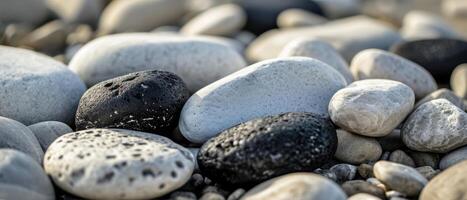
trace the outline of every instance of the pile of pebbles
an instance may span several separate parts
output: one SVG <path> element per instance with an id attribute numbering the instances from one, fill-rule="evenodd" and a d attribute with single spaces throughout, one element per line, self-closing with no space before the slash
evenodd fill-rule
<path id="1" fill-rule="evenodd" d="M 121 199 L 196 200 L 463 200 L 467 197 L 467 9 L 466 0 L 336 0 L 330 1 L 288 0 L 0 0 L 0 198 L 34 200 Z"/>

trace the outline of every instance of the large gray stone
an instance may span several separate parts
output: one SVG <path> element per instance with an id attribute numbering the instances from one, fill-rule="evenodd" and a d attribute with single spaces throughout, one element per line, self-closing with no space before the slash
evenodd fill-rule
<path id="1" fill-rule="evenodd" d="M 0 149 L 0 198 L 3 199 L 40 200 L 51 200 L 55 199 L 55 195 L 53 186 L 49 178 L 45 173 L 40 165 L 30 157 L 23 153 L 12 149 Z"/>
<path id="2" fill-rule="evenodd" d="M 28 125 L 39 122 L 52 120 L 59 121 L 71 124 L 81 96 L 84 92 L 86 88 L 82 81 L 64 65 L 56 61 L 49 57 L 27 50 L 15 48 L 0 46 L 0 116 L 11 118 Z"/>
<path id="3" fill-rule="evenodd" d="M 378 160 L 382 154 L 382 150 L 381 145 L 377 142 L 375 138 L 366 137 L 350 133 L 344 130 L 337 130 L 338 144 L 337 151 L 336 149 L 335 157 L 340 160 L 349 163 L 356 164 L 360 164 Z"/>
<path id="4" fill-rule="evenodd" d="M 68 125 L 61 122 L 55 121 L 45 121 L 47 122 L 42 122 L 38 123 L 28 126 L 28 127 L 34 134 L 40 144 L 42 148 L 42 150 L 46 151 L 49 146 L 55 139 L 64 134 L 67 133 L 73 132 L 73 131 Z"/>
<path id="5" fill-rule="evenodd" d="M 419 200 L 460 200 L 464 199 L 467 195 L 466 185 L 467 181 L 467 161 L 464 161 L 449 168 L 433 178 L 423 190 L 420 196 Z"/>
<path id="6" fill-rule="evenodd" d="M 241 200 L 264 200 L 275 199 L 279 200 L 298 199 L 327 200 L 346 200 L 346 195 L 337 184 L 326 178 L 312 173 L 292 173 L 269 180 L 258 185 L 241 197 Z"/>
<path id="7" fill-rule="evenodd" d="M 417 151 L 440 153 L 445 153 L 467 144 L 467 114 L 449 101 L 445 99 L 438 99 L 426 103 L 417 108 L 407 119 L 402 130 L 402 138 L 407 147 Z"/>
<path id="8" fill-rule="evenodd" d="M 395 163 L 386 161 L 378 161 L 374 166 L 374 173 L 376 178 L 381 181 L 387 186 L 391 189 L 400 192 L 409 196 L 417 196 L 428 182 L 426 178 L 422 175 L 415 169 L 411 167 L 400 164 Z"/>
<path id="9" fill-rule="evenodd" d="M 104 80 L 134 72 L 146 70 L 154 70 L 168 71 L 176 74 L 181 77 L 188 87 L 191 92 L 195 92 L 199 89 L 223 77 L 244 67 L 246 64 L 242 57 L 232 48 L 216 40 L 209 40 L 205 38 L 196 38 L 144 33 L 135 33 L 133 34 L 120 34 L 102 37 L 90 42 L 79 50 L 70 63 L 69 67 L 81 77 L 87 85 L 93 85 Z"/>
<path id="10" fill-rule="evenodd" d="M 0 0 L 0 22 L 11 23 L 25 23 L 33 25 L 36 25 L 45 20 L 48 14 L 48 10 L 47 9 L 45 0 Z"/>
<path id="11" fill-rule="evenodd" d="M 327 115 L 327 106 L 332 95 L 346 85 L 345 80 L 338 72 L 324 63 L 315 59 L 300 57 L 273 59 L 254 64 L 215 82 L 196 92 L 187 102 L 182 111 L 179 124 L 179 128 L 182 134 L 189 140 L 196 143 L 202 143 L 226 129 L 243 122 L 256 118 L 288 112 L 309 112 L 318 114 Z"/>
<path id="12" fill-rule="evenodd" d="M 90 129 L 84 131 L 69 133 L 60 137 L 51 144 L 46 153 L 44 163 L 45 170 L 59 187 L 73 194 L 90 199 L 150 199 L 164 195 L 184 185 L 190 179 L 194 166 L 194 159 L 190 151 L 166 138 L 155 134 L 119 129 Z"/>
<path id="13" fill-rule="evenodd" d="M 351 65 L 351 70 L 356 80 L 369 79 L 388 79 L 401 82 L 409 86 L 414 92 L 417 99 L 423 98 L 424 97 L 438 88 L 435 80 L 429 72 L 417 64 L 409 60 L 389 52 L 375 49 L 368 49 L 357 54 L 353 59 Z"/>
<path id="14" fill-rule="evenodd" d="M 329 114 L 334 123 L 345 130 L 358 134 L 371 137 L 381 137 L 390 134 L 405 118 L 412 110 L 414 104 L 415 98 L 413 91 L 408 86 L 396 81 L 379 79 L 368 79 L 354 82 L 345 88 L 338 91 L 332 98 L 329 104 Z"/>

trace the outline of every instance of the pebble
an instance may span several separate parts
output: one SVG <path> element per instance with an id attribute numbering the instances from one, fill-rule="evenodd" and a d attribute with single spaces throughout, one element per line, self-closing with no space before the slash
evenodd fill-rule
<path id="1" fill-rule="evenodd" d="M 74 114 L 78 105 L 79 99 L 85 90 L 85 86 L 81 80 L 64 65 L 56 61 L 49 57 L 27 50 L 9 47 L 4 47 L 0 46 L 0 79 L 0 109 L 0 116 L 11 118 L 28 125 L 44 121 L 59 121 L 71 124 L 73 120 Z"/>
<path id="2" fill-rule="evenodd" d="M 246 55 L 250 61 L 259 61 L 277 57 L 285 46 L 292 40 L 304 36 L 322 39 L 332 44 L 342 55 L 347 61 L 351 60 L 353 56 L 364 49 L 375 48 L 387 49 L 395 43 L 401 40 L 400 35 L 387 25 L 371 18 L 363 16 L 354 17 L 337 20 L 318 26 L 292 29 L 272 30 L 261 35 L 247 48 Z"/>
<path id="3" fill-rule="evenodd" d="M 240 200 L 251 200 L 288 199 L 302 199 L 325 200 L 346 200 L 346 195 L 339 186 L 330 180 L 318 175 L 311 173 L 292 173 L 266 181 L 258 185 L 246 193 Z"/>
<path id="4" fill-rule="evenodd" d="M 415 99 L 414 92 L 408 86 L 396 81 L 377 79 L 369 79 L 354 82 L 343 89 L 334 94 L 329 104 L 329 114 L 333 122 L 340 127 L 350 132 L 365 136 L 374 137 L 381 137 L 390 134 L 404 119 L 412 110 Z"/>
<path id="5" fill-rule="evenodd" d="M 423 40 L 402 43 L 394 46 L 391 51 L 399 55 L 420 65 L 430 72 L 438 82 L 444 83 L 448 83 L 452 72 L 459 65 L 467 62 L 467 41 L 455 39 L 429 39 Z"/>
<path id="6" fill-rule="evenodd" d="M 85 198 L 96 199 L 147 199 L 162 196 L 184 185 L 190 178 L 193 171 L 194 159 L 188 150 L 161 136 L 141 132 L 119 129 L 90 129 L 83 131 L 69 133 L 60 137 L 51 144 L 46 153 L 44 161 L 44 168 L 58 186 L 68 192 Z"/>
<path id="7" fill-rule="evenodd" d="M 380 188 L 385 191 L 387 191 L 387 189 L 386 185 L 382 183 L 382 182 L 375 178 L 370 178 L 366 179 L 366 181 L 367 182 Z"/>
<path id="8" fill-rule="evenodd" d="M 352 181 L 348 181 L 341 185 L 342 188 L 348 196 L 352 196 L 358 194 L 364 193 L 365 194 L 369 194 L 376 197 L 383 199 L 385 198 L 385 191 L 382 189 L 374 185 L 363 180 L 354 180 Z"/>
<path id="9" fill-rule="evenodd" d="M 9 148 L 17 150 L 22 152 L 28 155 L 32 158 L 38 163 L 42 163 L 43 158 L 44 154 L 38 141 L 33 132 L 24 125 L 17 121 L 4 117 L 0 117 L 0 138 L 2 138 L 0 141 L 0 148 Z"/>
<path id="10" fill-rule="evenodd" d="M 393 151 L 399 149 L 405 148 L 405 146 L 402 140 L 400 132 L 400 129 L 394 129 L 391 133 L 383 137 L 376 138 L 379 143 L 384 151 Z"/>
<path id="11" fill-rule="evenodd" d="M 0 149 L 0 172 L 1 176 L 0 183 L 0 192 L 3 199 L 15 199 L 46 200 L 55 199 L 54 188 L 50 180 L 43 170 L 40 164 L 39 164 L 29 156 L 21 152 L 10 149 Z"/>
<path id="12" fill-rule="evenodd" d="M 64 22 L 57 20 L 49 22 L 36 29 L 27 35 L 24 39 L 23 44 L 32 48 L 38 51 L 52 53 L 60 52 L 65 46 L 67 34 L 69 32 L 69 28 Z"/>
<path id="13" fill-rule="evenodd" d="M 467 160 L 467 146 L 465 146 L 450 152 L 444 156 L 442 158 L 440 162 L 439 166 L 441 170 L 444 170 L 452 166 L 465 160 Z"/>
<path id="14" fill-rule="evenodd" d="M 282 29 L 289 28 L 307 27 L 312 26 L 323 24 L 329 21 L 326 18 L 303 9 L 293 8 L 282 11 L 277 18 L 277 26 Z"/>
<path id="15" fill-rule="evenodd" d="M 210 41 L 206 39 L 176 36 L 170 35 L 160 35 L 152 33 L 134 33 L 132 34 L 119 34 L 102 37 L 92 41 L 79 50 L 70 63 L 69 68 L 79 75 L 84 82 L 89 86 L 108 79 L 134 72 L 152 69 L 153 70 L 169 71 L 181 77 L 191 92 L 195 92 L 199 89 L 223 77 L 244 67 L 246 64 L 242 57 L 233 49 L 228 47 L 223 43 L 216 41 Z"/>
<path id="16" fill-rule="evenodd" d="M 225 196 L 224 198 L 221 194 L 217 193 L 210 192 L 208 193 L 203 194 L 199 200 L 225 200 Z"/>
<path id="17" fill-rule="evenodd" d="M 406 146 L 413 150 L 425 152 L 442 153 L 446 153 L 456 148 L 463 146 L 467 144 L 467 114 L 463 111 L 447 100 L 443 99 L 438 99 L 426 103 L 417 108 L 407 119 L 402 130 L 402 139 Z"/>
<path id="18" fill-rule="evenodd" d="M 350 133 L 341 129 L 337 130 L 338 144 L 337 151 L 336 149 L 335 157 L 340 160 L 349 163 L 356 164 L 360 164 L 375 161 L 379 159 L 382 153 L 382 149 L 380 144 L 374 138 L 366 137 Z"/>
<path id="19" fill-rule="evenodd" d="M 465 184 L 467 181 L 467 161 L 463 161 L 445 170 L 431 180 L 423 190 L 420 196 L 419 200 L 458 200 L 462 199 L 467 196 L 467 191 L 465 188 Z"/>
<path id="20" fill-rule="evenodd" d="M 242 29 L 246 22 L 246 14 L 241 7 L 235 4 L 225 4 L 215 7 L 211 8 L 197 16 L 189 21 L 182 27 L 180 31 L 182 34 L 193 35 L 206 35 L 227 36 L 232 35 L 236 33 Z"/>
<path id="21" fill-rule="evenodd" d="M 348 84 L 353 83 L 353 77 L 350 71 L 347 63 L 332 45 L 323 40 L 318 39 L 314 38 L 300 38 L 290 42 L 290 43 L 286 45 L 278 57 L 292 57 L 297 56 L 314 58 L 319 60 L 327 64 L 337 70 L 346 80 Z"/>
<path id="22" fill-rule="evenodd" d="M 0 3 L 0 21 L 8 23 L 23 23 L 32 25 L 36 25 L 46 20 L 49 13 L 48 12 L 45 0 L 2 0 Z"/>
<path id="23" fill-rule="evenodd" d="M 390 191 L 386 192 L 386 197 L 391 200 L 395 198 L 398 199 L 405 199 L 405 198 L 407 195 L 397 191 L 391 190 L 393 191 Z"/>
<path id="24" fill-rule="evenodd" d="M 247 15 L 248 20 L 245 29 L 253 33 L 258 35 L 262 33 L 271 29 L 276 28 L 276 20 L 279 14 L 283 11 L 292 8 L 298 8 L 303 9 L 316 14 L 320 15 L 322 14 L 322 10 L 318 4 L 314 1 L 292 0 L 282 1 L 284 0 L 257 0 L 253 1 L 245 0 L 235 1 L 235 2 L 242 6 L 245 11 Z"/>
<path id="25" fill-rule="evenodd" d="M 365 179 L 374 177 L 373 170 L 373 166 L 368 164 L 361 164 L 357 169 L 360 176 Z"/>
<path id="26" fill-rule="evenodd" d="M 227 200 L 238 200 L 247 192 L 244 189 L 240 188 L 238 189 L 233 192 L 228 196 Z"/>
<path id="27" fill-rule="evenodd" d="M 364 193 L 358 193 L 360 194 L 356 194 L 348 198 L 347 200 L 381 200 L 381 198 L 376 197 L 372 195 Z"/>
<path id="28" fill-rule="evenodd" d="M 356 15 L 360 13 L 360 10 L 362 5 L 362 1 L 358 0 L 334 0 L 332 1 L 316 1 L 318 4 L 323 10 L 326 17 L 334 19 L 350 16 Z"/>
<path id="29" fill-rule="evenodd" d="M 414 10 L 406 14 L 403 20 L 403 25 L 401 29 L 401 33 L 405 40 L 414 41 L 424 39 L 452 38 L 459 38 L 460 36 L 442 17 L 437 15 L 430 12 L 422 11 L 418 10 Z"/>
<path id="30" fill-rule="evenodd" d="M 415 63 L 402 57 L 386 51 L 374 49 L 368 49 L 363 51 L 362 51 L 353 58 L 351 65 L 351 70 L 356 80 L 369 79 L 388 79 L 401 82 L 410 87 L 415 94 L 416 99 L 420 99 L 437 89 L 437 84 L 431 74 L 422 67 Z"/>
<path id="31" fill-rule="evenodd" d="M 338 90 L 345 86 L 345 80 L 338 72 L 320 61 L 310 58 L 294 57 L 269 60 L 257 63 L 234 73 L 196 92 L 187 102 L 182 111 L 179 124 L 179 128 L 184 137 L 193 143 L 202 143 L 218 134 L 224 130 L 240 123 L 256 118 L 288 112 L 309 112 L 318 114 L 327 115 L 327 106 L 332 95 Z"/>
<path id="32" fill-rule="evenodd" d="M 97 25 L 103 6 L 103 0 L 74 0 L 69 2 L 60 0 L 46 0 L 48 8 L 52 10 L 56 14 L 60 17 L 60 19 L 68 23 L 73 24 L 84 24 Z"/>
<path id="33" fill-rule="evenodd" d="M 325 169 L 318 168 L 318 169 L 313 170 L 313 173 L 317 174 L 324 177 L 328 178 L 328 179 L 333 181 L 336 182 L 338 181 L 337 175 L 333 172 L 329 171 L 331 170 Z"/>
<path id="34" fill-rule="evenodd" d="M 421 105 L 427 102 L 437 99 L 445 99 L 449 101 L 461 109 L 462 109 L 466 108 L 464 104 L 464 103 L 463 99 L 458 96 L 452 91 L 448 89 L 442 88 L 443 89 L 439 89 L 431 93 L 416 103 L 415 108 L 417 108 Z"/>
<path id="35" fill-rule="evenodd" d="M 54 140 L 64 134 L 69 133 L 74 131 L 66 124 L 61 122 L 55 121 L 47 121 L 45 122 L 41 122 L 28 126 L 29 129 L 33 132 L 39 143 L 43 151 L 46 151 L 47 149 Z"/>
<path id="36" fill-rule="evenodd" d="M 442 3 L 442 12 L 444 16 L 447 16 L 451 18 L 467 18 L 467 2 L 463 0 L 443 0 Z"/>
<path id="37" fill-rule="evenodd" d="M 180 111 L 189 96 L 189 92 L 184 83 L 179 77 L 172 73 L 161 71 L 153 70 L 137 72 L 115 78 L 101 82 L 88 89 L 81 99 L 76 115 L 76 126 L 78 130 L 82 130 L 92 128 L 120 128 L 161 134 L 167 136 L 177 125 Z"/>
<path id="38" fill-rule="evenodd" d="M 424 167 L 420 167 L 416 168 L 417 171 L 424 176 L 427 180 L 431 180 L 433 177 L 437 175 L 439 171 L 435 170 L 430 166 L 422 166 Z"/>
<path id="39" fill-rule="evenodd" d="M 103 11 L 99 23 L 99 32 L 102 34 L 106 34 L 126 32 L 140 32 L 149 31 L 157 27 L 174 23 L 181 18 L 186 11 L 185 8 L 185 0 L 140 0 L 134 1 L 118 0 L 116 1 L 112 1 Z"/>
<path id="40" fill-rule="evenodd" d="M 396 163 L 402 164 L 407 166 L 414 167 L 416 166 L 414 160 L 408 155 L 403 151 L 401 150 L 396 150 L 391 153 L 389 159 L 387 160 Z"/>
<path id="41" fill-rule="evenodd" d="M 386 161 L 378 161 L 374 166 L 374 173 L 376 178 L 380 180 L 386 185 L 390 188 L 397 191 L 405 194 L 409 196 L 417 196 L 423 188 L 427 183 L 427 179 L 416 170 L 414 168 L 400 164 L 395 163 Z"/>
<path id="42" fill-rule="evenodd" d="M 408 152 L 410 156 L 414 161 L 416 165 L 416 166 L 420 167 L 425 166 L 429 166 L 437 170 L 440 160 L 439 154 L 423 152 L 411 151 L 410 151 Z"/>
<path id="43" fill-rule="evenodd" d="M 170 199 L 171 200 L 197 200 L 197 198 L 195 194 L 191 192 L 181 192 L 177 191 L 172 193 L 171 192 Z"/>
<path id="44" fill-rule="evenodd" d="M 353 180 L 355 177 L 357 173 L 357 167 L 353 165 L 342 163 L 344 164 L 338 164 L 333 166 L 328 170 L 331 172 L 335 174 L 336 174 L 337 180 L 337 182 L 344 183 L 342 182 Z"/>
<path id="45" fill-rule="evenodd" d="M 238 185 L 259 183 L 273 177 L 287 173 L 306 170 L 315 169 L 328 162 L 334 154 L 337 146 L 337 139 L 335 130 L 330 120 L 320 115 L 309 113 L 287 113 L 284 114 L 255 119 L 228 129 L 216 137 L 208 141 L 202 146 L 198 155 L 198 164 L 203 174 L 212 179 L 219 182 Z"/>
<path id="46" fill-rule="evenodd" d="M 467 64 L 462 64 L 464 65 L 460 65 L 457 67 L 455 69 L 452 73 L 450 80 L 450 85 L 454 92 L 459 96 L 465 99 L 467 99 Z"/>
<path id="47" fill-rule="evenodd" d="M 34 28 L 30 25 L 24 24 L 10 24 L 6 26 L 3 35 L 4 33 L 4 44 L 14 47 L 17 47 L 23 45 L 24 39 L 33 29 Z"/>

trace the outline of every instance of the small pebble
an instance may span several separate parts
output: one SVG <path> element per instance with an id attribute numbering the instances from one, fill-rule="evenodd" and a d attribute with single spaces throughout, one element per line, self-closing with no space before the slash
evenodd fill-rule
<path id="1" fill-rule="evenodd" d="M 355 180 L 351 181 L 348 181 L 341 185 L 342 188 L 348 196 L 350 196 L 361 193 L 369 194 L 377 197 L 383 199 L 385 198 L 385 191 L 379 187 L 363 180 Z"/>
<path id="2" fill-rule="evenodd" d="M 417 167 L 416 170 L 421 174 L 428 180 L 430 180 L 440 172 L 436 170 L 435 170 L 430 166 L 425 166 L 421 167 Z"/>
<path id="3" fill-rule="evenodd" d="M 388 161 L 389 161 L 405 165 L 412 167 L 415 167 L 415 163 L 412 158 L 403 151 L 401 150 L 396 150 L 391 153 L 389 158 Z"/>
<path id="4" fill-rule="evenodd" d="M 360 193 L 349 197 L 347 200 L 381 200 L 381 198 L 376 197 L 372 195 L 364 193 Z"/>
<path id="5" fill-rule="evenodd" d="M 373 170 L 373 166 L 368 164 L 361 164 L 357 169 L 360 176 L 365 179 L 374 177 Z"/>
<path id="6" fill-rule="evenodd" d="M 303 9 L 293 8 L 285 10 L 281 12 L 277 18 L 277 26 L 280 28 L 287 28 L 308 27 L 318 25 L 325 23 L 328 21 L 326 18 Z"/>
<path id="7" fill-rule="evenodd" d="M 337 132 L 338 142 L 338 146 L 335 155 L 336 158 L 342 161 L 354 164 L 360 164 L 369 162 L 376 161 L 381 157 L 382 151 L 381 147 L 377 141 L 373 138 L 358 135 L 339 129 L 335 132 Z"/>
<path id="8" fill-rule="evenodd" d="M 462 64 L 464 65 L 460 65 L 457 67 L 455 69 L 452 73 L 450 81 L 450 85 L 455 93 L 459 96 L 465 99 L 467 99 L 467 64 Z"/>
<path id="9" fill-rule="evenodd" d="M 374 166 L 374 173 L 376 178 L 381 181 L 391 189 L 405 194 L 409 196 L 417 196 L 428 182 L 426 178 L 413 168 L 408 166 L 386 161 L 378 161 Z"/>

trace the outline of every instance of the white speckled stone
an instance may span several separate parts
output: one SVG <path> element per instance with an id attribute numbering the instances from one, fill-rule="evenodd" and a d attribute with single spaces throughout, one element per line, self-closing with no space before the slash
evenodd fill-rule
<path id="1" fill-rule="evenodd" d="M 414 111 L 407 119 L 402 129 L 402 139 L 406 146 L 414 150 L 425 152 L 445 153 L 462 146 L 467 145 L 467 114 L 449 101 L 444 99 L 437 99 L 423 104 Z"/>
<path id="2" fill-rule="evenodd" d="M 338 20 L 318 26 L 280 30 L 271 30 L 258 37 L 248 48 L 246 54 L 249 60 L 254 61 L 259 61 L 277 57 L 285 46 L 292 40 L 296 38 L 306 36 L 319 38 L 331 43 L 343 56 L 347 61 L 351 60 L 353 56 L 364 49 L 373 48 L 389 49 L 389 47 L 401 40 L 400 35 L 389 26 L 376 20 L 363 16 L 357 16 Z"/>
<path id="3" fill-rule="evenodd" d="M 398 81 L 403 83 L 410 87 L 414 92 L 417 99 L 423 98 L 424 97 L 437 89 L 437 84 L 431 74 L 422 67 L 411 61 L 389 52 L 375 49 L 368 49 L 357 54 L 353 59 L 351 65 L 351 70 L 356 80 L 369 79 L 388 79 Z"/>
<path id="4" fill-rule="evenodd" d="M 242 57 L 236 51 L 225 44 L 220 42 L 203 38 L 188 38 L 172 35 L 174 34 L 165 35 L 138 33 L 132 34 L 120 34 L 102 37 L 90 42 L 79 50 L 70 63 L 69 67 L 81 77 L 87 85 L 93 85 L 104 80 L 134 72 L 146 70 L 155 70 L 168 71 L 176 74 L 182 78 L 187 85 L 191 92 L 195 92 L 199 89 L 223 77 L 244 67 L 246 64 Z"/>
<path id="5" fill-rule="evenodd" d="M 239 6 L 234 4 L 227 4 L 211 8 L 192 19 L 184 25 L 180 31 L 181 33 L 191 35 L 213 35 L 226 36 L 231 35 L 241 30 L 241 28 L 245 25 L 246 21 L 246 14 L 243 9 Z"/>
<path id="6" fill-rule="evenodd" d="M 415 106 L 415 108 L 417 108 L 423 104 L 430 101 L 437 99 L 445 99 L 449 101 L 461 109 L 464 109 L 465 107 L 463 99 L 458 96 L 452 91 L 448 89 L 444 88 L 443 88 L 435 91 L 426 96 L 422 99 L 417 102 Z"/>
<path id="7" fill-rule="evenodd" d="M 100 16 L 104 1 L 102 0 L 74 0 L 70 1 L 56 0 L 47 0 L 47 4 L 50 9 L 55 13 L 64 21 L 70 23 L 81 23 L 96 24 Z"/>
<path id="8" fill-rule="evenodd" d="M 441 160 L 439 165 L 440 169 L 444 170 L 452 166 L 465 160 L 467 160 L 467 146 L 464 146 L 449 153 L 444 156 Z"/>
<path id="9" fill-rule="evenodd" d="M 457 67 L 456 68 L 453 72 L 451 76 L 450 84 L 454 92 L 459 96 L 465 99 L 467 99 L 467 64 L 464 64 Z"/>
<path id="10" fill-rule="evenodd" d="M 65 134 L 52 143 L 46 153 L 44 163 L 45 170 L 59 187 L 73 194 L 90 199 L 149 199 L 162 196 L 184 185 L 190 179 L 194 166 L 194 159 L 191 153 L 183 147 L 176 144 L 167 138 L 153 134 L 120 129 L 90 129 L 83 131 Z"/>
<path id="11" fill-rule="evenodd" d="M 268 200 L 272 199 L 279 200 L 303 199 L 318 200 L 346 200 L 346 195 L 339 186 L 331 180 L 316 174 L 310 173 L 292 173 L 271 179 L 256 186 L 252 189 L 242 196 L 240 200 Z"/>
<path id="12" fill-rule="evenodd" d="M 337 151 L 336 149 L 335 157 L 340 160 L 348 163 L 357 164 L 367 163 L 371 161 L 377 161 L 381 157 L 382 151 L 381 145 L 377 142 L 375 138 L 366 137 L 350 133 L 346 131 L 342 130 L 337 130 L 338 144 Z"/>
<path id="13" fill-rule="evenodd" d="M 365 193 L 360 193 L 353 195 L 346 200 L 381 200 L 381 199 L 375 196 Z"/>
<path id="14" fill-rule="evenodd" d="M 68 123 L 72 123 L 81 96 L 84 92 L 86 88 L 82 81 L 64 65 L 47 56 L 23 49 L 0 46 L 0 116 L 11 118 L 21 122 L 27 125 L 43 121 L 54 120 Z"/>
<path id="15" fill-rule="evenodd" d="M 445 21 L 444 21 L 442 17 L 432 13 L 426 11 L 414 10 L 406 14 L 403 20 L 403 25 L 401 31 L 402 36 L 407 40 L 433 39 L 440 38 L 460 38 L 459 34 Z"/>
<path id="16" fill-rule="evenodd" d="M 325 23 L 329 20 L 323 17 L 313 13 L 306 10 L 295 8 L 290 8 L 292 9 L 287 9 L 280 13 L 278 17 L 277 18 L 277 24 L 279 28 L 293 28 L 302 27 L 313 26 Z"/>
<path id="17" fill-rule="evenodd" d="M 55 199 L 55 195 L 53 186 L 49 178 L 43 170 L 40 164 L 24 153 L 10 149 L 0 149 L 0 172 L 1 176 L 0 181 L 0 199 L 34 200 L 51 200 Z"/>
<path id="18" fill-rule="evenodd" d="M 417 196 L 421 191 L 426 184 L 427 184 L 428 180 L 415 169 L 411 167 L 396 163 L 385 161 L 380 161 L 375 164 L 373 169 L 375 177 L 382 182 L 391 189 L 400 192 L 409 196 Z"/>
<path id="19" fill-rule="evenodd" d="M 0 22 L 15 23 L 25 23 L 29 24 L 36 25 L 45 20 L 48 14 L 48 10 L 47 9 L 45 0 L 0 0 Z"/>
<path id="20" fill-rule="evenodd" d="M 42 150 L 46 151 L 48 147 L 55 139 L 64 134 L 67 133 L 73 132 L 73 131 L 68 125 L 61 122 L 55 121 L 45 121 L 47 122 L 42 122 L 38 123 L 28 126 L 29 129 L 33 132 L 36 137 L 42 148 Z"/>
<path id="21" fill-rule="evenodd" d="M 397 127 L 412 110 L 415 99 L 413 91 L 407 86 L 397 81 L 378 79 L 367 79 L 369 80 L 356 81 L 345 88 L 338 91 L 332 98 L 329 104 L 329 114 L 333 122 L 345 130 L 358 134 L 371 137 L 381 137 L 387 135 Z"/>
<path id="22" fill-rule="evenodd" d="M 185 0 L 130 0 L 132 1 L 124 0 L 113 0 L 104 10 L 102 13 L 99 24 L 99 31 L 102 33 L 136 32 L 149 31 L 159 26 L 168 25 L 175 22 L 181 18 L 185 12 Z"/>
<path id="23" fill-rule="evenodd" d="M 318 39 L 314 38 L 300 38 L 290 42 L 290 43 L 286 45 L 279 56 L 280 57 L 289 57 L 298 56 L 314 58 L 328 64 L 339 72 L 343 75 L 349 85 L 353 81 L 353 77 L 350 71 L 349 67 L 347 63 L 332 45 L 323 40 Z"/>
<path id="24" fill-rule="evenodd" d="M 235 125 L 256 118 L 288 112 L 310 112 L 318 114 L 327 115 L 327 106 L 332 95 L 346 85 L 345 80 L 338 72 L 324 63 L 315 59 L 299 57 L 274 59 L 254 64 L 215 82 L 196 92 L 187 102 L 182 111 L 179 124 L 180 131 L 190 142 L 202 143 L 218 134 L 222 131 Z"/>

